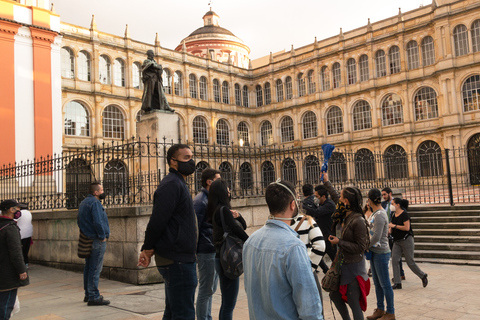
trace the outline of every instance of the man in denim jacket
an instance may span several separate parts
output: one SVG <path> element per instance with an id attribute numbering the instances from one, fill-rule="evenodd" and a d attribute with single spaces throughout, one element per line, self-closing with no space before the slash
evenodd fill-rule
<path id="1" fill-rule="evenodd" d="M 98 287 L 99 279 L 103 266 L 104 255 L 106 248 L 106 242 L 109 237 L 110 232 L 108 220 L 105 210 L 101 204 L 100 199 L 105 199 L 105 195 L 103 187 L 100 183 L 96 182 L 90 185 L 89 190 L 89 194 L 80 204 L 78 211 L 77 223 L 80 229 L 80 232 L 93 241 L 92 248 L 90 256 L 85 259 L 84 276 L 84 287 L 85 293 L 84 302 L 88 302 L 88 306 L 107 305 L 111 302 L 104 299 L 99 293 Z"/>
<path id="2" fill-rule="evenodd" d="M 290 228 L 290 224 L 295 220 L 298 214 L 298 208 L 294 197 L 295 188 L 289 182 L 277 180 L 266 188 L 265 197 L 270 213 L 270 218 L 263 227 L 251 235 L 244 245 L 243 258 L 245 290 L 247 294 L 250 319 L 272 319 L 281 320 L 285 319 L 323 320 L 320 298 L 305 245 L 294 230 Z"/>

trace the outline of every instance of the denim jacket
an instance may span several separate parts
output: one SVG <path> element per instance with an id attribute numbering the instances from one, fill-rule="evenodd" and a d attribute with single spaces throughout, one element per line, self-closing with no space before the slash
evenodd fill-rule
<path id="1" fill-rule="evenodd" d="M 321 303 L 318 290 L 313 275 L 309 258 L 304 243 L 299 239 L 298 234 L 285 223 L 278 220 L 268 220 L 263 227 L 251 235 L 244 245 L 243 254 L 244 277 L 245 289 L 247 294 L 250 319 L 288 319 L 323 320 Z"/>
<path id="2" fill-rule="evenodd" d="M 93 239 L 98 239 L 102 240 L 109 237 L 110 232 L 108 218 L 104 208 L 101 203 L 96 197 L 91 194 L 89 194 L 80 204 L 78 211 L 77 222 L 78 225 L 83 234 L 85 234 L 88 238 Z"/>

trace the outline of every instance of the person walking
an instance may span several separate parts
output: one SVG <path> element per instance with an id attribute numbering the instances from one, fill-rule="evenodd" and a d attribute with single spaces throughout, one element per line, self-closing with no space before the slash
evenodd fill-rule
<path id="1" fill-rule="evenodd" d="M 355 320 L 364 320 L 363 310 L 366 311 L 366 296 L 369 294 L 370 284 L 365 264 L 364 252 L 369 246 L 369 237 L 365 219 L 362 208 L 362 197 L 361 192 L 357 188 L 347 187 L 341 191 L 341 193 L 335 214 L 336 219 L 341 222 L 341 239 L 331 234 L 328 239 L 333 245 L 338 245 L 339 248 L 336 259 L 343 262 L 341 266 L 340 289 L 330 293 L 330 297 L 342 317 L 343 320 L 349 320 L 351 319 L 347 308 L 342 296 L 346 297 L 347 302 L 351 309 Z"/>
<path id="2" fill-rule="evenodd" d="M 231 279 L 225 276 L 223 269 L 221 265 L 219 256 L 221 247 L 224 240 L 223 236 L 225 232 L 229 232 L 243 241 L 247 240 L 249 236 L 245 233 L 246 223 L 241 214 L 234 210 L 231 210 L 230 199 L 230 193 L 228 189 L 228 185 L 226 181 L 222 179 L 218 179 L 211 184 L 208 197 L 207 214 L 207 221 L 211 222 L 213 226 L 213 240 L 216 251 L 215 265 L 215 269 L 219 277 L 222 300 L 219 315 L 219 320 L 231 320 L 233 317 L 233 312 L 236 304 L 239 288 L 239 278 Z M 227 229 L 223 229 L 222 216 Z"/>
<path id="3" fill-rule="evenodd" d="M 198 293 L 196 303 L 196 312 L 197 320 L 212 320 L 211 313 L 213 295 L 217 289 L 218 275 L 215 270 L 215 247 L 213 244 L 213 228 L 211 222 L 207 222 L 206 212 L 208 201 L 208 197 L 210 186 L 215 180 L 220 179 L 220 171 L 210 168 L 208 168 L 202 171 L 201 178 L 202 187 L 201 192 L 198 193 L 193 200 L 194 209 L 197 217 L 199 230 L 199 238 L 197 248 L 197 263 Z"/>
<path id="4" fill-rule="evenodd" d="M 21 206 L 16 200 L 11 199 L 0 202 L 0 208 L 1 212 L 0 219 L 0 320 L 9 320 L 17 297 L 18 288 L 29 284 L 27 269 L 23 259 L 21 243 L 21 239 L 18 226 L 14 220 L 19 218 Z"/>
<path id="5" fill-rule="evenodd" d="M 19 227 L 20 231 L 23 255 L 25 264 L 28 270 L 29 260 L 28 255 L 31 243 L 32 243 L 33 228 L 32 221 L 32 215 L 28 208 L 28 204 L 21 204 L 25 206 L 21 211 L 21 215 L 17 222 L 17 226 Z"/>
<path id="6" fill-rule="evenodd" d="M 372 315 L 366 317 L 371 320 L 379 319 L 382 320 L 395 320 L 394 299 L 394 295 L 389 276 L 389 262 L 391 254 L 388 242 L 388 218 L 386 212 L 381 205 L 381 199 L 382 197 L 380 189 L 371 189 L 368 193 L 367 205 L 373 210 L 367 212 L 371 215 L 366 216 L 370 226 L 370 244 L 369 251 L 371 256 L 370 261 L 372 276 L 375 287 L 377 306 Z M 385 299 L 387 307 L 385 309 Z"/>
<path id="7" fill-rule="evenodd" d="M 405 199 L 396 198 L 392 201 L 395 208 L 395 213 L 392 217 L 390 224 L 389 223 L 390 232 L 393 236 L 394 242 L 392 253 L 392 261 L 394 277 L 394 281 L 393 290 L 402 289 L 400 268 L 399 263 L 403 253 L 408 266 L 414 274 L 415 273 L 422 281 L 423 288 L 428 285 L 428 275 L 422 271 L 414 261 L 414 238 L 410 218 L 407 211 L 409 202 Z"/>
<path id="8" fill-rule="evenodd" d="M 77 222 L 81 233 L 89 239 L 93 240 L 90 256 L 85 258 L 84 275 L 84 289 L 85 293 L 84 302 L 88 302 L 88 306 L 110 305 L 110 301 L 103 298 L 98 289 L 99 279 L 103 266 L 104 254 L 106 250 L 106 244 L 110 234 L 108 218 L 105 210 L 100 201 L 106 197 L 101 183 L 95 182 L 89 186 L 89 195 L 80 203 L 78 211 Z"/>
<path id="9" fill-rule="evenodd" d="M 196 263 L 197 235 L 197 220 L 193 206 L 193 202 L 185 179 L 195 171 L 195 165 L 192 152 L 188 146 L 183 144 L 174 144 L 167 150 L 167 162 L 169 166 L 169 172 L 160 183 L 154 195 L 152 214 L 148 223 L 145 233 L 145 239 L 140 253 L 138 265 L 147 268 L 154 253 L 157 268 L 165 281 L 165 307 L 163 319 L 182 319 L 195 320 L 194 298 L 197 284 Z"/>

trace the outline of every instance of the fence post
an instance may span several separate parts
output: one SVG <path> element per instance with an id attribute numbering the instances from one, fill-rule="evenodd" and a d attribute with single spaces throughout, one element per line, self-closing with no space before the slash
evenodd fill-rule
<path id="1" fill-rule="evenodd" d="M 445 149 L 445 157 L 446 161 L 447 177 L 448 189 L 449 195 L 450 205 L 453 206 L 455 205 L 453 197 L 452 182 L 451 176 L 451 172 L 449 158 L 449 149 Z"/>

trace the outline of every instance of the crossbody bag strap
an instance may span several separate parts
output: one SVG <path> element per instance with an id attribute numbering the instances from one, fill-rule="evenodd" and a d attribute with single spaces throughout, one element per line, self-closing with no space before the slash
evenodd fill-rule
<path id="1" fill-rule="evenodd" d="M 306 218 L 306 215 L 304 215 L 297 226 L 295 227 L 294 231 L 297 232 L 302 224 Z"/>
<path id="2" fill-rule="evenodd" d="M 7 227 L 7 226 L 14 225 L 15 225 L 15 222 L 11 222 L 7 224 L 1 228 L 0 227 L 0 231 Z"/>
<path id="3" fill-rule="evenodd" d="M 224 219 L 223 212 L 223 208 L 226 206 L 222 206 L 219 211 L 221 219 L 222 227 L 224 231 L 223 238 L 225 239 L 228 235 L 228 233 Z"/>

